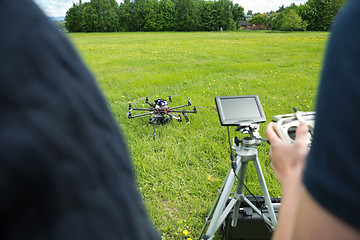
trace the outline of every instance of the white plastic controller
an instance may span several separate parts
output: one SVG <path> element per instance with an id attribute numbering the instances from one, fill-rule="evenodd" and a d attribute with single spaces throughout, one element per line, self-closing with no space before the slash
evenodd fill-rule
<path id="1" fill-rule="evenodd" d="M 295 136 L 296 130 L 300 123 L 301 122 L 303 122 L 307 124 L 309 128 L 309 131 L 307 141 L 310 149 L 312 141 L 312 136 L 315 123 L 315 112 L 307 112 L 295 111 L 297 112 L 291 114 L 277 115 L 273 117 L 272 121 L 275 122 L 274 127 L 280 138 L 281 137 L 285 142 L 289 143 L 293 143 L 295 140 Z"/>

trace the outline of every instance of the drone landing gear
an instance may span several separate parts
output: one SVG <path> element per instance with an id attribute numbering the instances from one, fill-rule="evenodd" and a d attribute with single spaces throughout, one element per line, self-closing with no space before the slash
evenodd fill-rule
<path id="1" fill-rule="evenodd" d="M 190 122 L 188 116 L 187 117 L 186 113 L 183 113 L 184 118 L 186 119 L 188 125 Z"/>
<path id="2" fill-rule="evenodd" d="M 171 119 L 168 118 L 163 115 L 157 114 L 159 115 L 154 116 L 150 116 L 149 119 L 149 123 L 152 124 L 153 124 L 153 138 L 155 141 L 156 132 L 156 128 L 157 124 L 164 124 L 170 121 Z"/>

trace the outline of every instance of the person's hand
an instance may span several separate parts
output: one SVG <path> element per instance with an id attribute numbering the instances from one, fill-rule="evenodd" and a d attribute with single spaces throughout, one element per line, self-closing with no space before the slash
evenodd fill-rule
<path id="1" fill-rule="evenodd" d="M 308 126 L 302 122 L 297 128 L 296 133 L 296 138 L 294 144 L 288 144 L 283 141 L 277 134 L 273 127 L 273 123 L 269 123 L 266 129 L 266 136 L 270 143 L 270 151 L 269 156 L 271 160 L 271 166 L 276 176 L 280 182 L 282 186 L 290 179 L 292 183 L 295 180 L 300 182 L 302 173 L 305 165 L 305 160 L 308 153 L 308 145 L 306 141 L 308 130 Z"/>

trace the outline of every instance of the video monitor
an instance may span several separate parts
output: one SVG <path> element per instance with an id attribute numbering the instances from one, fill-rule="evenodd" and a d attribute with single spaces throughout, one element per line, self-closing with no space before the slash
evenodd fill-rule
<path id="1" fill-rule="evenodd" d="M 216 97 L 215 100 L 221 124 L 221 125 L 226 126 L 237 126 L 244 122 L 257 123 L 261 123 L 266 121 L 266 117 L 265 115 L 258 96 L 256 95 L 249 95 L 245 96 L 230 96 Z"/>

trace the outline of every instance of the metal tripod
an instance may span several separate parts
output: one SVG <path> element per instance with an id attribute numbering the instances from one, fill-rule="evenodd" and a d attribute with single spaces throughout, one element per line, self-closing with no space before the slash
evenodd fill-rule
<path id="1" fill-rule="evenodd" d="M 231 226 L 236 228 L 238 215 L 241 202 L 244 202 L 256 212 L 259 216 L 263 217 L 265 223 L 272 232 L 276 228 L 277 220 L 273 205 L 271 201 L 258 157 L 258 151 L 256 147 L 260 145 L 262 141 L 267 141 L 259 136 L 258 132 L 259 124 L 241 124 L 237 130 L 243 133 L 249 133 L 251 137 L 246 137 L 240 140 L 236 136 L 233 141 L 233 148 L 236 152 L 235 158 L 232 162 L 231 166 L 220 188 L 214 204 L 208 216 L 207 216 L 205 225 L 199 238 L 199 240 L 209 240 L 213 239 L 214 235 L 224 221 L 231 212 L 233 213 Z M 243 193 L 244 183 L 247 167 L 249 162 L 253 162 L 263 194 L 265 202 L 270 218 L 266 217 L 259 208 L 254 205 Z M 231 192 L 235 182 L 236 178 L 238 178 L 236 190 L 228 203 Z M 204 235 L 206 228 L 207 228 L 206 234 Z"/>

